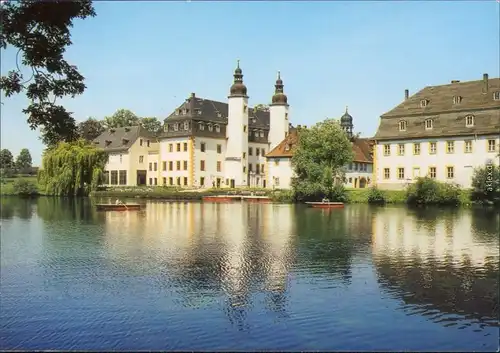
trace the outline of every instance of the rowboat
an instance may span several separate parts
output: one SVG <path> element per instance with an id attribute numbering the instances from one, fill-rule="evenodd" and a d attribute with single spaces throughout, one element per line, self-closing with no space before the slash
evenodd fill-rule
<path id="1" fill-rule="evenodd" d="M 240 196 L 228 195 L 213 195 L 211 196 L 203 196 L 202 199 L 205 202 L 224 202 L 222 203 L 237 201 L 241 200 L 241 198 Z"/>
<path id="2" fill-rule="evenodd" d="M 128 203 L 130 204 L 119 203 L 121 204 L 96 204 L 96 209 L 99 211 L 132 211 L 139 210 L 142 206 L 139 204 L 134 204 Z"/>
<path id="3" fill-rule="evenodd" d="M 328 209 L 337 208 L 344 208 L 344 203 L 340 202 L 306 202 L 306 203 L 309 207 L 316 208 Z"/>

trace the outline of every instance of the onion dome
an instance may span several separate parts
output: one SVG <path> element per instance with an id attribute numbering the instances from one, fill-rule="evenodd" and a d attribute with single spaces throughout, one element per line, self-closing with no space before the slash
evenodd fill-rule
<path id="1" fill-rule="evenodd" d="M 230 88 L 230 96 L 246 96 L 247 94 L 247 87 L 244 85 L 243 80 L 243 76 L 242 71 L 239 65 L 239 59 L 237 62 L 237 69 L 236 67 L 233 77 L 234 75 L 234 82 L 233 84 Z"/>
<path id="2" fill-rule="evenodd" d="M 341 123 L 347 123 L 351 124 L 353 122 L 353 118 L 348 112 L 348 108 L 346 105 L 346 109 L 344 115 L 340 118 Z"/>
<path id="3" fill-rule="evenodd" d="M 287 104 L 287 97 L 284 93 L 284 86 L 280 76 L 280 71 L 278 71 L 278 75 L 275 86 L 275 93 L 272 98 L 272 104 L 279 105 Z"/>

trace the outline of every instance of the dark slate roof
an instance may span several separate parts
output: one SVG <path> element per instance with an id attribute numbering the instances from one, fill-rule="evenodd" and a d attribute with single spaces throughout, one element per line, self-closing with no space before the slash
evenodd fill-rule
<path id="1" fill-rule="evenodd" d="M 176 120 L 184 120 L 187 118 L 199 121 L 215 122 L 227 124 L 228 112 L 228 103 L 221 102 L 198 97 L 197 98 L 193 92 L 190 97 L 183 103 L 176 108 L 164 121 L 165 123 L 172 122 Z M 248 108 L 249 124 L 249 128 L 269 129 L 270 116 L 269 111 L 258 110 L 255 112 L 253 108 Z M 182 112 L 186 109 L 186 114 L 178 114 L 179 110 Z"/>
<path id="2" fill-rule="evenodd" d="M 136 141 L 139 137 L 148 138 L 153 141 L 156 140 L 153 134 L 148 131 L 140 126 L 133 126 L 129 127 L 124 127 L 112 129 L 109 129 L 104 132 L 93 141 L 96 146 L 105 149 L 106 151 L 113 152 L 125 151 L 129 149 Z"/>
<path id="3" fill-rule="evenodd" d="M 494 93 L 500 91 L 500 78 L 486 79 L 480 80 L 454 83 L 443 85 L 426 87 L 407 99 L 390 111 L 382 115 L 379 127 L 374 138 L 379 140 L 388 139 L 400 139 L 453 136 L 480 134 L 494 134 L 500 132 L 500 100 L 494 100 Z M 474 127 L 465 127 L 465 119 L 466 115 L 473 115 L 475 119 Z M 399 120 L 407 120 L 407 131 L 399 131 Z M 425 129 L 424 123 L 426 119 L 433 119 L 433 129 Z M 426 100 L 428 105 L 421 107 L 421 100 Z M 460 103 L 454 103 L 454 97 L 459 97 Z"/>

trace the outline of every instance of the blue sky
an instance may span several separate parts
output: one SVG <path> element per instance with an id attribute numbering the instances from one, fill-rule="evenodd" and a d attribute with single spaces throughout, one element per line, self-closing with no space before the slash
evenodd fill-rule
<path id="1" fill-rule="evenodd" d="M 73 45 L 67 50 L 67 59 L 77 66 L 86 79 L 87 90 L 81 97 L 63 101 L 78 121 L 90 116 L 101 118 L 121 108 L 127 108 L 142 116 L 155 116 L 163 119 L 192 92 L 201 97 L 226 101 L 237 59 L 240 59 L 251 105 L 269 102 L 273 93 L 277 69 L 281 71 L 290 105 L 290 118 L 293 123 L 310 125 L 327 117 L 340 117 L 348 104 L 356 130 L 366 136 L 375 135 L 380 115 L 401 102 L 406 88 L 413 93 L 427 85 L 446 83 L 454 79 L 465 81 L 479 79 L 487 72 L 492 77 L 500 77 L 499 36 L 500 5 L 493 0 L 480 2 L 453 1 L 425 2 L 194 2 L 95 2 L 97 17 L 76 22 L 73 31 Z M 30 148 L 35 163 L 39 163 L 43 148 L 37 131 L 30 131 L 22 111 L 29 101 L 22 95 L 9 98 L 2 97 L 1 116 L 1 147 L 10 149 L 15 155 L 23 147 Z M 1 74 L 15 67 L 14 51 L 2 51 Z"/>

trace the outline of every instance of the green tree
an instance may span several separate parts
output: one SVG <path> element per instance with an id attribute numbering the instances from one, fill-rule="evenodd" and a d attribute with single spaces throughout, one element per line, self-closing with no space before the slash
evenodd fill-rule
<path id="1" fill-rule="evenodd" d="M 72 44 L 70 31 L 76 18 L 84 19 L 90 16 L 96 16 L 91 0 L 70 1 L 56 0 L 52 1 L 36 0 L 19 0 L 3 2 L 0 11 L 0 21 L 1 25 L 0 44 L 3 49 L 11 47 L 17 50 L 16 63 L 16 68 L 0 78 L 0 88 L 7 97 L 24 92 L 31 103 L 23 111 L 28 117 L 27 122 L 32 130 L 42 126 L 53 140 L 55 135 L 64 140 L 72 140 L 76 138 L 76 124 L 74 119 L 68 111 L 61 105 L 56 104 L 56 99 L 66 96 L 74 97 L 83 93 L 85 89 L 84 78 L 78 71 L 77 67 L 70 64 L 64 59 L 64 54 L 68 46 Z M 23 74 L 20 63 L 30 71 L 28 75 Z"/>
<path id="2" fill-rule="evenodd" d="M 339 123 L 332 119 L 328 119 L 319 123 L 308 129 L 302 129 L 299 133 L 298 141 L 292 161 L 295 176 L 292 181 L 292 187 L 295 197 L 299 201 L 313 200 L 317 201 L 320 198 L 326 197 L 333 201 L 335 200 L 340 201 L 345 201 L 345 191 L 343 186 L 343 182 L 345 177 L 344 168 L 347 164 L 351 162 L 353 157 L 352 146 L 347 136 L 340 126 Z"/>
<path id="3" fill-rule="evenodd" d="M 16 159 L 16 163 L 15 164 L 18 171 L 22 171 L 24 172 L 31 168 L 32 166 L 32 157 L 28 149 L 27 148 L 23 148 L 20 152 Z"/>
<path id="4" fill-rule="evenodd" d="M 160 131 L 162 127 L 162 123 L 155 117 L 146 117 L 141 119 L 140 120 L 140 125 L 145 129 L 150 132 L 154 134 L 156 134 Z"/>
<path id="5" fill-rule="evenodd" d="M 103 123 L 106 128 L 115 128 L 132 126 L 136 126 L 140 125 L 140 118 L 135 114 L 131 111 L 126 109 L 118 109 L 112 116 L 105 117 Z"/>
<path id="6" fill-rule="evenodd" d="M 14 159 L 12 154 L 10 150 L 6 149 L 2 149 L 0 152 L 0 168 L 3 169 L 12 169 L 14 165 Z"/>
<path id="7" fill-rule="evenodd" d="M 105 128 L 103 122 L 91 117 L 90 116 L 87 120 L 83 121 L 78 124 L 78 135 L 82 138 L 88 141 L 92 141 L 104 132 Z"/>
<path id="8" fill-rule="evenodd" d="M 265 104 L 257 104 L 253 107 L 254 111 L 267 111 L 269 110 L 269 106 Z"/>
<path id="9" fill-rule="evenodd" d="M 475 169 L 473 174 L 472 183 L 473 191 L 471 197 L 473 201 L 491 203 L 500 203 L 500 167 L 493 164 L 489 164 L 482 167 Z"/>
<path id="10" fill-rule="evenodd" d="M 108 156 L 106 152 L 101 149 L 94 146 L 87 141 L 80 139 L 73 142 L 61 142 L 54 148 L 49 149 L 44 152 L 42 163 L 43 167 L 39 172 L 39 183 L 41 188 L 47 195 L 68 196 L 86 196 L 102 182 L 104 168 L 108 160 Z"/>

